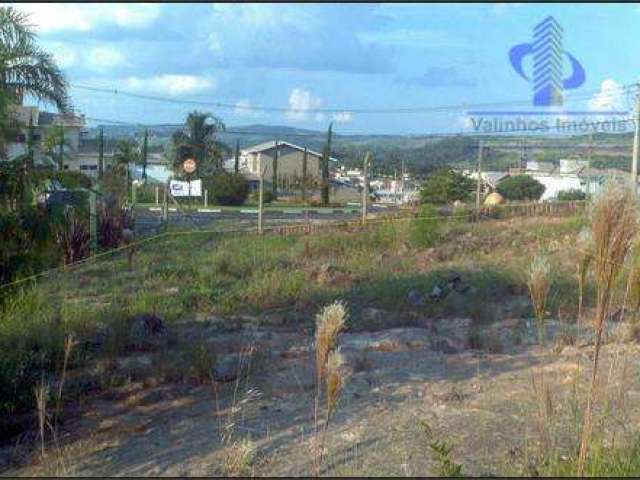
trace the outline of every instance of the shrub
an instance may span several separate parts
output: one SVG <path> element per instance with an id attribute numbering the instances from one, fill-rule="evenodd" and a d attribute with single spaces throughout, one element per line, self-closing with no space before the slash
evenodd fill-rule
<path id="1" fill-rule="evenodd" d="M 218 205 L 240 205 L 244 203 L 249 193 L 247 180 L 242 175 L 223 172 L 204 179 L 205 188 L 207 188 L 212 202 Z"/>
<path id="2" fill-rule="evenodd" d="M 445 168 L 439 170 L 426 181 L 420 193 L 422 203 L 429 203 L 436 204 L 451 203 L 457 200 L 464 202 L 470 199 L 475 187 L 475 181 L 449 168 Z"/>
<path id="3" fill-rule="evenodd" d="M 500 182 L 497 187 L 497 191 L 508 200 L 539 200 L 545 190 L 545 186 L 531 176 L 522 174 L 524 175 L 516 175 L 505 179 Z"/>
<path id="4" fill-rule="evenodd" d="M 86 188 L 87 189 L 92 187 L 93 183 L 92 179 L 86 175 L 81 172 L 75 171 L 59 171 L 55 173 L 54 179 L 60 182 L 62 186 L 68 189 Z"/>
<path id="5" fill-rule="evenodd" d="M 586 195 L 582 190 L 578 189 L 570 189 L 566 190 L 559 191 L 557 195 L 557 199 L 561 201 L 580 201 L 586 199 Z"/>
<path id="6" fill-rule="evenodd" d="M 417 247 L 428 248 L 434 246 L 437 241 L 440 237 L 442 229 L 442 222 L 436 209 L 432 205 L 426 204 L 421 206 L 419 216 L 412 220 L 410 226 L 409 238 L 411 243 Z"/>
<path id="7" fill-rule="evenodd" d="M 275 197 L 271 191 L 263 191 L 263 203 L 267 204 L 272 203 L 275 199 Z M 259 192 L 256 191 L 251 195 L 251 199 L 257 203 L 259 203 Z"/>

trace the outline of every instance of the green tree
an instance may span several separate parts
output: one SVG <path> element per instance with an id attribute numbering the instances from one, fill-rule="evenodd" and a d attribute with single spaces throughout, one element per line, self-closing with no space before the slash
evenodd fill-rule
<path id="1" fill-rule="evenodd" d="M 142 147 L 140 157 L 141 157 L 142 173 L 142 178 L 146 183 L 147 175 L 147 171 L 148 149 L 148 129 L 145 129 L 144 134 Z"/>
<path id="2" fill-rule="evenodd" d="M 240 205 L 244 203 L 249 193 L 248 183 L 244 177 L 240 174 L 233 174 L 222 171 L 214 175 L 203 179 L 203 186 L 209 191 L 209 195 L 213 203 L 219 205 Z"/>
<path id="3" fill-rule="evenodd" d="M 573 189 L 563 190 L 559 191 L 557 195 L 557 199 L 561 201 L 580 201 L 586 199 L 586 193 L 579 189 L 575 189 L 571 188 Z"/>
<path id="4" fill-rule="evenodd" d="M 522 174 L 506 178 L 499 183 L 496 190 L 507 200 L 539 200 L 545 190 L 545 186 L 529 175 Z"/>
<path id="5" fill-rule="evenodd" d="M 420 194 L 422 203 L 443 204 L 451 203 L 455 201 L 469 201 L 475 189 L 476 182 L 472 179 L 461 174 L 449 168 L 443 168 L 438 170 L 431 176 L 427 180 L 424 184 Z"/>
<path id="6" fill-rule="evenodd" d="M 331 147 L 332 139 L 332 127 L 333 121 L 329 125 L 327 133 L 327 139 L 322 158 L 321 180 L 321 202 L 324 206 L 329 204 L 329 165 L 331 156 L 332 146 Z"/>
<path id="7" fill-rule="evenodd" d="M 138 147 L 135 142 L 127 139 L 118 142 L 114 156 L 114 160 L 113 171 L 118 175 L 124 177 L 128 175 L 130 164 L 134 165 L 138 163 L 140 157 L 140 153 Z"/>
<path id="8" fill-rule="evenodd" d="M 0 7 L 0 91 L 7 92 L 16 99 L 16 103 L 21 104 L 24 95 L 30 95 L 41 101 L 54 104 L 60 111 L 67 111 L 70 107 L 67 92 L 67 81 L 54 60 L 52 55 L 39 47 L 36 42 L 36 36 L 29 22 L 28 16 L 11 7 Z"/>
<path id="9" fill-rule="evenodd" d="M 71 147 L 69 140 L 65 136 L 65 131 L 63 125 L 52 125 L 46 129 L 45 133 L 44 148 L 46 154 L 57 166 L 59 171 L 64 171 L 64 161 L 69 155 L 68 151 Z"/>
<path id="10" fill-rule="evenodd" d="M 188 115 L 184 129 L 174 133 L 172 137 L 172 143 L 174 151 L 174 172 L 182 172 L 182 162 L 188 158 L 193 158 L 197 165 L 197 174 L 203 176 L 214 172 L 222 168 L 222 151 L 221 144 L 216 141 L 216 133 L 226 130 L 225 125 L 220 119 L 209 113 L 194 111 Z"/>

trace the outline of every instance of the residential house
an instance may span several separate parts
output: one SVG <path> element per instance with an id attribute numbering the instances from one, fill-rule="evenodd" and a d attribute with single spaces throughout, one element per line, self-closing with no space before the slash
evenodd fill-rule
<path id="1" fill-rule="evenodd" d="M 284 141 L 271 141 L 240 150 L 239 171 L 260 176 L 260 168 L 264 169 L 266 182 L 273 183 L 273 168 L 276 151 L 278 152 L 277 174 L 279 182 L 297 183 L 302 179 L 303 167 L 303 160 L 306 148 Z M 307 148 L 307 176 L 309 183 L 318 184 L 322 177 L 321 165 L 322 154 Z M 235 158 L 225 161 L 225 168 L 231 171 L 234 167 Z M 330 166 L 338 161 L 334 157 L 330 157 Z"/>
<path id="2" fill-rule="evenodd" d="M 52 159 L 48 157 L 44 147 L 47 129 L 52 126 L 60 125 L 64 128 L 65 138 L 67 145 L 66 153 L 72 158 L 79 152 L 82 140 L 86 132 L 84 115 L 78 115 L 71 113 L 63 114 L 40 111 L 38 107 L 32 106 L 20 106 L 15 110 L 19 126 L 19 130 L 14 139 L 8 139 L 6 152 L 8 161 L 28 153 L 28 139 L 30 134 L 34 142 L 34 164 L 39 165 L 49 165 L 54 163 Z"/>

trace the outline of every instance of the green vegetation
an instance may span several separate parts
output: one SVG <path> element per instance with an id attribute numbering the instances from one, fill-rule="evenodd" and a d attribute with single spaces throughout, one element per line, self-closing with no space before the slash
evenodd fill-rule
<path id="1" fill-rule="evenodd" d="M 503 180 L 497 185 L 497 190 L 502 196 L 508 200 L 514 201 L 537 200 L 541 197 L 545 190 L 545 186 L 535 179 L 528 175 L 514 175 Z"/>
<path id="2" fill-rule="evenodd" d="M 439 170 L 427 179 L 422 188 L 420 194 L 422 203 L 443 204 L 453 203 L 455 201 L 459 201 L 464 202 L 470 199 L 475 188 L 475 183 L 472 179 L 461 174 L 449 168 L 444 168 Z"/>
<path id="3" fill-rule="evenodd" d="M 576 189 L 565 190 L 559 191 L 557 195 L 557 199 L 561 201 L 580 201 L 586 199 L 586 194 L 582 190 Z"/>
<path id="4" fill-rule="evenodd" d="M 184 129 L 174 132 L 171 138 L 172 146 L 173 167 L 176 175 L 181 177 L 184 173 L 182 165 L 187 158 L 195 159 L 196 163 L 196 176 L 208 176 L 222 168 L 222 153 L 229 153 L 230 149 L 216 140 L 216 134 L 225 130 L 225 125 L 220 119 L 209 113 L 193 111 L 187 117 Z"/>
<path id="5" fill-rule="evenodd" d="M 203 179 L 203 188 L 208 190 L 210 199 L 213 204 L 226 206 L 233 205 L 242 205 L 248 197 L 249 189 L 246 179 L 240 174 L 234 174 L 225 172 L 221 172 Z"/>
<path id="6" fill-rule="evenodd" d="M 113 258 L 49 275 L 36 286 L 26 282 L 21 293 L 7 302 L 0 314 L 0 349 L 4 384 L 12 386 L 2 390 L 1 409 L 7 413 L 28 410 L 33 406 L 33 382 L 43 374 L 50 374 L 62 352 L 64 338 L 71 332 L 81 341 L 74 356 L 75 364 L 127 349 L 127 322 L 137 314 L 158 312 L 168 323 L 196 315 L 260 314 L 269 309 L 285 309 L 293 317 L 308 320 L 312 311 L 341 298 L 349 303 L 351 314 L 346 328 L 354 330 L 387 326 L 363 315 L 365 308 L 375 307 L 400 312 L 407 308 L 406 295 L 413 289 L 429 292 L 453 274 L 462 275 L 475 289 L 463 297 L 450 297 L 424 307 L 427 315 L 476 316 L 477 303 L 501 302 L 515 291 L 526 292 L 526 283 L 521 274 L 526 264 L 526 245 L 533 245 L 542 236 L 554 238 L 578 230 L 581 224 L 573 220 L 538 225 L 505 223 L 498 229 L 490 224 L 473 225 L 458 223 L 443 224 L 436 255 L 419 248 L 404 254 L 392 253 L 410 243 L 413 219 L 371 226 L 366 234 L 327 231 L 307 238 L 303 235 L 244 237 L 198 233 L 170 236 L 139 246 L 130 272 L 125 252 L 114 254 Z M 321 273 L 328 266 L 344 280 L 335 282 Z M 518 250 L 511 249 L 514 238 L 518 238 Z M 575 295 L 575 289 L 569 289 L 562 295 Z M 571 272 L 563 281 L 572 284 Z M 521 310 L 518 315 L 526 315 L 530 310 Z"/>

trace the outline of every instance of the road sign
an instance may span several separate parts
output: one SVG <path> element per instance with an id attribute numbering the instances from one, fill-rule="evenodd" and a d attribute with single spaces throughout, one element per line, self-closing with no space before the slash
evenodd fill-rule
<path id="1" fill-rule="evenodd" d="M 183 168 L 185 172 L 190 174 L 194 172 L 196 169 L 196 164 L 195 160 L 191 159 L 186 159 L 183 163 Z"/>

